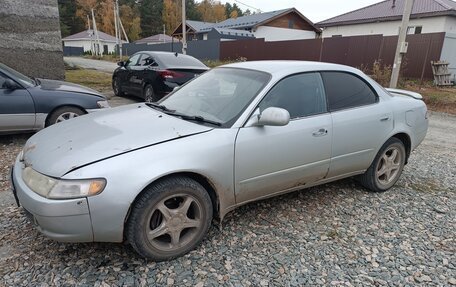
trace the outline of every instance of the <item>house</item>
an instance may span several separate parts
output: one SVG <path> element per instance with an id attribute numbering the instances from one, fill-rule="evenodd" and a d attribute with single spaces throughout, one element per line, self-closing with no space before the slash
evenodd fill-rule
<path id="1" fill-rule="evenodd" d="M 159 34 L 138 40 L 133 43 L 138 44 L 159 44 L 175 42 L 179 42 L 179 39 L 174 38 L 165 34 Z"/>
<path id="2" fill-rule="evenodd" d="M 307 39 L 313 39 L 318 37 L 321 31 L 308 19 L 295 8 L 290 8 L 277 11 L 256 14 L 235 18 L 231 18 L 218 23 L 212 23 L 196 21 L 187 21 L 186 30 L 188 34 L 188 40 L 210 40 L 214 39 L 227 40 L 253 38 L 263 38 L 267 41 L 277 41 Z M 182 23 L 173 31 L 173 35 L 182 37 Z"/>
<path id="3" fill-rule="evenodd" d="M 89 29 L 66 37 L 62 39 L 64 47 L 82 47 L 84 50 L 84 52 L 95 52 L 95 48 L 98 46 L 96 42 L 97 38 L 93 31 Z M 117 42 L 115 37 L 100 31 L 98 31 L 98 35 L 100 43 L 100 47 L 102 54 L 114 53 L 115 51 Z M 126 41 L 122 41 L 122 43 L 126 43 Z"/>
<path id="4" fill-rule="evenodd" d="M 387 0 L 363 8 L 340 15 L 315 24 L 323 30 L 322 37 L 349 36 L 380 34 L 387 36 L 398 35 L 404 9 L 405 0 Z M 408 34 L 414 34 L 444 32 L 456 34 L 456 2 L 449 0 L 414 0 L 414 4 L 408 29 Z"/>

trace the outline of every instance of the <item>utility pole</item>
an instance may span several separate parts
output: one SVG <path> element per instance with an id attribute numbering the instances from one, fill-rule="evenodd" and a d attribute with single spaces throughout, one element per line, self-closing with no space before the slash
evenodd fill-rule
<path id="1" fill-rule="evenodd" d="M 115 2 L 116 28 L 116 39 L 119 51 L 120 62 L 121 60 L 122 62 L 122 52 L 123 54 L 122 47 L 122 40 L 120 28 L 120 24 L 121 22 L 119 10 L 118 0 L 115 1 Z"/>
<path id="2" fill-rule="evenodd" d="M 404 41 L 406 41 L 408 26 L 414 2 L 414 0 L 405 0 L 405 5 L 403 15 L 402 22 L 398 38 L 398 40 L 392 72 L 390 83 L 390 88 L 396 88 L 397 86 L 403 55 L 407 53 L 408 43 Z"/>
<path id="3" fill-rule="evenodd" d="M 116 43 L 117 49 L 119 49 L 120 51 L 118 32 L 118 26 L 117 15 L 117 11 L 118 1 L 117 0 L 115 1 L 114 10 L 114 17 L 115 31 Z"/>
<path id="4" fill-rule="evenodd" d="M 94 11 L 95 10 L 91 9 L 92 18 L 93 22 L 93 28 L 96 39 L 96 46 L 97 46 L 95 50 L 96 50 L 96 54 L 99 56 L 101 56 L 101 45 L 98 32 L 94 15 Z"/>
<path id="5" fill-rule="evenodd" d="M 91 45 L 90 49 L 93 57 L 94 54 L 94 51 L 93 36 L 94 31 L 93 30 L 91 31 L 90 23 L 90 19 L 89 15 L 87 15 L 88 27 L 88 33 L 90 37 L 90 47 Z"/>
<path id="6" fill-rule="evenodd" d="M 187 47 L 186 30 L 186 5 L 185 1 L 187 0 L 182 0 L 182 33 L 183 37 L 182 44 L 183 44 L 182 48 L 182 52 L 184 55 L 187 54 Z"/>

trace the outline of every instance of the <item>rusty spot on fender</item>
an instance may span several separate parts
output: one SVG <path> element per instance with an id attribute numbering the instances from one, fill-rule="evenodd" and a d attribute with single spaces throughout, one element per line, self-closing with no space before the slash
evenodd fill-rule
<path id="1" fill-rule="evenodd" d="M 36 144 L 32 144 L 30 145 L 25 147 L 24 150 L 24 154 L 25 154 L 32 150 L 36 148 Z"/>

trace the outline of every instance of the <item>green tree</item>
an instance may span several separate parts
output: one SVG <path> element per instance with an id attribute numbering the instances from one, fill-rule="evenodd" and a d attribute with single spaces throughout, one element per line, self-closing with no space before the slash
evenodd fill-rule
<path id="1" fill-rule="evenodd" d="M 77 6 L 75 0 L 58 0 L 59 13 L 60 17 L 60 25 L 62 37 L 64 37 L 83 31 L 86 25 L 84 21 L 78 17 L 76 15 Z"/>
<path id="2" fill-rule="evenodd" d="M 142 0 L 139 7 L 140 17 L 141 37 L 148 37 L 157 34 L 162 33 L 163 29 L 163 0 Z"/>
<path id="3" fill-rule="evenodd" d="M 197 21 L 202 21 L 202 17 L 200 12 L 199 12 L 197 8 L 197 3 L 196 5 L 195 0 L 186 0 L 186 13 L 187 19 Z"/>

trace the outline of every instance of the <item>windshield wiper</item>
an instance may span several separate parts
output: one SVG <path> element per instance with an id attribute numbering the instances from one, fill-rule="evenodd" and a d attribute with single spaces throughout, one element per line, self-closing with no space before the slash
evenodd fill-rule
<path id="1" fill-rule="evenodd" d="M 145 104 L 150 107 L 163 111 L 166 114 L 179 117 L 185 120 L 194 121 L 205 123 L 207 123 L 218 126 L 222 126 L 222 123 L 215 121 L 210 120 L 205 118 L 201 116 L 192 116 L 176 112 L 175 110 L 168 109 L 166 106 L 155 103 L 146 102 Z"/>
<path id="2" fill-rule="evenodd" d="M 41 84 L 41 82 L 39 81 L 40 80 L 34 77 L 30 78 L 35 82 L 35 86 L 37 86 Z"/>
<path id="3" fill-rule="evenodd" d="M 201 116 L 191 116 L 182 114 L 178 114 L 172 113 L 175 115 L 180 117 L 185 120 L 195 121 L 200 122 L 207 123 L 218 126 L 222 126 L 222 123 L 215 121 L 210 120 L 205 118 Z"/>
<path id="4" fill-rule="evenodd" d="M 155 103 L 146 102 L 145 104 L 150 107 L 155 108 L 162 111 L 167 112 L 174 112 L 174 110 L 171 110 L 166 107 L 166 106 Z"/>

